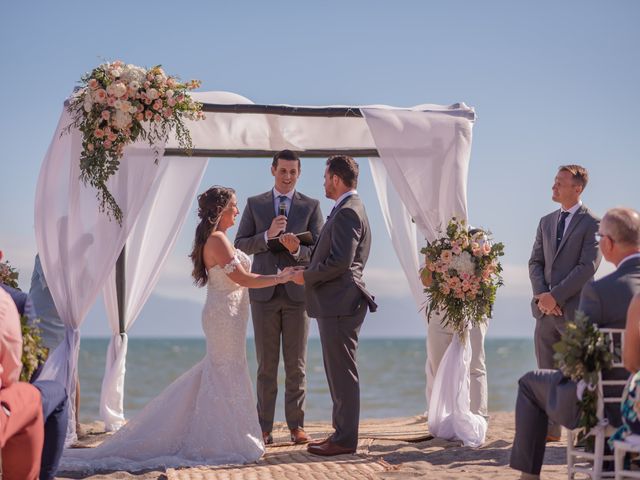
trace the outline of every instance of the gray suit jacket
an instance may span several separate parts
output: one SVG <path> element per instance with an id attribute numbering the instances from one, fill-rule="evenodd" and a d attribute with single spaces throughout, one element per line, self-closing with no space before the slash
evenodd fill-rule
<path id="1" fill-rule="evenodd" d="M 556 250 L 556 229 L 560 213 L 559 209 L 543 217 L 539 223 L 534 244 L 529 262 L 529 274 L 534 295 L 550 291 L 563 311 L 565 320 L 572 320 L 579 302 L 580 294 L 583 287 L 593 276 L 599 265 L 601 257 L 595 235 L 598 229 L 600 219 L 583 205 L 574 215 L 558 248 Z M 543 315 L 535 301 L 532 301 L 532 312 L 535 318 L 540 319 Z"/>
<path id="2" fill-rule="evenodd" d="M 244 210 L 234 243 L 235 247 L 254 257 L 252 267 L 252 272 L 260 274 L 275 274 L 278 268 L 283 269 L 288 266 L 306 265 L 311 257 L 311 247 L 300 245 L 300 254 L 297 260 L 288 252 L 271 252 L 267 247 L 264 237 L 264 232 L 268 230 L 275 216 L 273 191 L 271 190 L 262 194 L 250 197 Z M 315 242 L 324 224 L 319 202 L 295 190 L 288 215 L 286 232 L 298 233 L 310 231 Z M 269 301 L 272 297 L 276 287 L 269 287 L 258 289 L 249 289 L 250 301 Z M 285 285 L 286 293 L 293 302 L 304 302 L 304 287 L 290 282 Z"/>
<path id="3" fill-rule="evenodd" d="M 583 289 L 580 301 L 579 310 L 585 313 L 594 324 L 601 328 L 625 328 L 628 307 L 634 295 L 640 293 L 640 258 L 635 258 L 625 262 L 614 272 L 596 281 L 586 284 Z M 620 405 L 606 404 L 605 415 L 615 427 L 621 424 Z M 611 379 L 624 380 L 628 378 L 629 373 L 603 371 L 603 379 Z M 611 394 L 619 396 L 622 394 L 622 387 L 613 387 Z"/>
<path id="4" fill-rule="evenodd" d="M 307 313 L 312 317 L 324 317 L 354 315 L 364 300 L 372 313 L 377 309 L 373 296 L 367 290 L 362 277 L 363 270 L 368 258 L 371 242 L 371 233 L 365 209 L 358 195 L 350 195 L 334 208 L 326 223 L 314 248 L 310 263 L 304 273 Z"/>

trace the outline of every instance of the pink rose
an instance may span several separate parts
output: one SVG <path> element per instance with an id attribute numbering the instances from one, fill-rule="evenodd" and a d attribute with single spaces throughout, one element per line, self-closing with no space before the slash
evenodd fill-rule
<path id="1" fill-rule="evenodd" d="M 163 105 L 162 102 L 163 101 L 157 100 L 153 103 L 153 109 L 157 110 L 157 111 L 161 110 Z"/>
<path id="2" fill-rule="evenodd" d="M 101 113 L 101 115 L 102 119 L 107 120 L 109 120 L 110 116 L 110 112 L 107 110 L 103 110 Z"/>
<path id="3" fill-rule="evenodd" d="M 93 94 L 94 101 L 97 103 L 104 103 L 107 99 L 107 94 L 105 90 L 103 89 L 97 89 Z"/>
<path id="4" fill-rule="evenodd" d="M 176 102 L 175 98 L 171 97 L 167 100 L 168 105 L 172 107 L 176 105 L 177 102 Z"/>
<path id="5" fill-rule="evenodd" d="M 107 105 L 111 107 L 114 107 L 116 103 L 117 99 L 116 98 L 112 96 L 108 96 L 107 101 Z"/>
<path id="6" fill-rule="evenodd" d="M 94 147 L 93 143 L 88 143 L 87 145 L 87 149 L 89 152 L 93 152 L 94 151 Z"/>
<path id="7" fill-rule="evenodd" d="M 449 263 L 452 259 L 452 254 L 451 250 L 443 250 L 441 253 L 441 260 L 446 263 Z"/>
<path id="8" fill-rule="evenodd" d="M 142 122 L 144 119 L 144 114 L 140 112 L 138 112 L 135 116 L 136 120 L 140 122 Z"/>
<path id="9" fill-rule="evenodd" d="M 483 252 L 486 256 L 487 255 L 491 252 L 491 247 L 488 242 L 485 242 L 482 247 Z"/>
<path id="10" fill-rule="evenodd" d="M 105 133 L 103 130 L 98 128 L 94 132 L 94 136 L 99 139 L 104 137 Z"/>
<path id="11" fill-rule="evenodd" d="M 156 122 L 160 122 L 162 119 L 162 117 L 158 114 L 154 114 L 154 121 Z"/>
<path id="12" fill-rule="evenodd" d="M 103 142 L 103 146 L 107 149 L 110 149 L 112 146 L 112 142 L 108 140 L 106 140 Z"/>
<path id="13" fill-rule="evenodd" d="M 445 295 L 448 295 L 450 292 L 450 287 L 447 285 L 441 285 L 440 288 L 440 292 Z"/>
<path id="14" fill-rule="evenodd" d="M 93 91 L 99 87 L 99 84 L 97 80 L 93 78 L 89 80 L 88 85 Z"/>
<path id="15" fill-rule="evenodd" d="M 112 142 L 113 142 L 117 139 L 117 135 L 114 133 L 109 133 L 107 136 L 108 140 Z"/>
<path id="16" fill-rule="evenodd" d="M 454 246 L 453 244 L 452 250 L 453 254 L 458 255 L 462 252 L 462 250 L 460 246 L 456 244 Z"/>
<path id="17" fill-rule="evenodd" d="M 166 108 L 163 112 L 165 118 L 170 118 L 173 114 L 173 109 L 169 108 Z"/>

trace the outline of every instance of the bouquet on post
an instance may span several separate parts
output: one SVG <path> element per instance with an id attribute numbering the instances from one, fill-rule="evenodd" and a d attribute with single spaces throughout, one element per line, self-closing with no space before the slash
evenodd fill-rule
<path id="1" fill-rule="evenodd" d="M 420 275 L 427 278 L 425 292 L 428 296 L 427 314 L 438 311 L 442 313 L 442 322 L 444 326 L 449 326 L 463 339 L 467 330 L 484 322 L 491 316 L 497 290 L 503 283 L 501 274 L 502 268 L 498 258 L 504 254 L 504 244 L 492 242 L 490 233 L 477 229 L 469 229 L 465 221 L 453 217 L 447 225 L 446 232 L 442 232 L 442 236 L 421 250 L 425 257 L 425 265 Z"/>
<path id="2" fill-rule="evenodd" d="M 82 87 L 75 92 L 68 105 L 68 109 L 74 120 L 64 132 L 69 132 L 72 127 L 79 129 L 83 136 L 80 160 L 80 177 L 83 182 L 96 188 L 101 209 L 121 223 L 122 211 L 105 184 L 111 176 L 117 172 L 124 147 L 140 138 L 152 145 L 157 141 L 168 139 L 169 133 L 173 131 L 179 145 L 189 153 L 193 146 L 189 130 L 184 123 L 186 119 L 197 120 L 203 119 L 202 105 L 191 98 L 188 92 L 200 86 L 200 81 L 180 82 L 177 78 L 166 74 L 160 65 L 148 69 L 118 61 L 99 65 L 81 79 Z"/>

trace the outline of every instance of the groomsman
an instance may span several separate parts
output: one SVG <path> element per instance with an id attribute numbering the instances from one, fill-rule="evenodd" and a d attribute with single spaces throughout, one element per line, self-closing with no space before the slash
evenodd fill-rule
<path id="1" fill-rule="evenodd" d="M 600 249 L 606 260 L 617 266 L 614 272 L 596 281 L 587 284 L 582 291 L 579 308 L 596 325 L 603 328 L 625 328 L 627 309 L 634 295 L 640 293 L 640 212 L 626 208 L 613 208 L 605 214 L 599 227 Z M 543 462 L 548 420 L 571 429 L 576 428 L 580 412 L 577 404 L 576 383 L 563 376 L 559 370 L 543 369 L 527 373 L 519 381 L 515 418 L 516 430 L 510 461 L 511 467 L 522 472 L 522 479 L 538 479 Z M 620 406 L 606 405 L 605 415 L 611 425 L 617 428 L 621 423 Z M 612 372 L 604 371 L 603 379 L 612 379 Z"/>
<path id="2" fill-rule="evenodd" d="M 601 259 L 595 234 L 599 224 L 599 218 L 582 203 L 580 198 L 588 182 L 588 172 L 584 167 L 577 165 L 566 165 L 559 168 L 552 189 L 552 200 L 560 204 L 561 208 L 543 217 L 539 223 L 529 265 L 529 274 L 533 291 L 532 310 L 536 323 L 534 337 L 535 350 L 538 368 L 551 369 L 555 368 L 553 357 L 553 345 L 559 341 L 566 322 L 573 320 L 583 286 L 592 279 Z M 556 441 L 560 439 L 560 426 L 549 425 L 548 441 Z"/>
<path id="3" fill-rule="evenodd" d="M 304 287 L 291 283 L 249 291 L 258 365 L 256 389 L 257 393 L 257 408 L 265 445 L 273 443 L 272 432 L 278 386 L 277 382 L 281 343 L 285 370 L 285 415 L 292 441 L 298 444 L 310 441 L 303 429 L 306 386 L 305 370 L 309 321 L 305 310 Z M 275 183 L 271 190 L 248 199 L 235 240 L 235 247 L 254 257 L 252 272 L 260 274 L 274 274 L 287 267 L 307 264 L 311 256 L 311 247 L 302 245 L 294 234 L 309 231 L 315 242 L 323 225 L 323 220 L 319 201 L 294 190 L 301 171 L 300 158 L 291 150 L 283 150 L 275 154 L 271 168 Z M 275 252 L 269 249 L 267 239 L 279 237 L 284 249 Z"/>
<path id="4" fill-rule="evenodd" d="M 539 223 L 529 265 L 529 275 L 533 290 L 532 311 L 536 320 L 535 335 L 535 351 L 539 368 L 554 368 L 552 345 L 559 340 L 566 321 L 573 320 L 583 286 L 592 279 L 601 259 L 596 238 L 599 222 L 599 218 L 582 203 L 580 198 L 588 182 L 588 171 L 579 165 L 566 165 L 559 168 L 552 189 L 552 200 L 560 204 L 561 208 L 543 217 Z"/>
<path id="5" fill-rule="evenodd" d="M 359 331 L 368 310 L 374 312 L 377 307 L 362 278 L 369 254 L 371 242 L 371 231 L 364 206 L 356 191 L 359 168 L 354 159 L 345 155 L 336 155 L 328 158 L 324 178 L 325 195 L 336 202 L 315 246 L 308 269 L 297 271 L 296 283 L 306 285 L 307 312 L 317 319 L 322 348 L 325 371 L 333 403 L 332 422 L 335 432 L 323 441 L 310 443 L 306 450 L 313 454 L 327 456 L 354 453 L 357 447 L 360 406 L 359 380 L 356 359 Z"/>

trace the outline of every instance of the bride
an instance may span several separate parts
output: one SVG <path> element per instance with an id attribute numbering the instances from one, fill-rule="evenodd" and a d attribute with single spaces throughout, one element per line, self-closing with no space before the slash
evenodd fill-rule
<path id="1" fill-rule="evenodd" d="M 254 462 L 262 456 L 264 449 L 246 358 L 246 329 L 249 311 L 247 288 L 261 288 L 288 282 L 293 272 L 285 271 L 276 275 L 258 275 L 250 272 L 251 260 L 244 252 L 234 249 L 226 234 L 239 213 L 234 189 L 214 186 L 198 197 L 200 223 L 197 227 L 191 255 L 195 285 L 207 287 L 207 295 L 202 314 L 202 324 L 206 339 L 207 353 L 201 361 L 177 379 L 121 429 L 97 448 L 65 450 L 59 471 L 136 470 L 165 467 L 230 464 Z"/>

